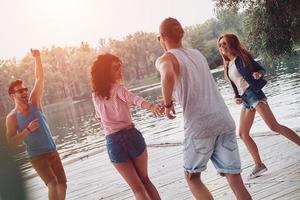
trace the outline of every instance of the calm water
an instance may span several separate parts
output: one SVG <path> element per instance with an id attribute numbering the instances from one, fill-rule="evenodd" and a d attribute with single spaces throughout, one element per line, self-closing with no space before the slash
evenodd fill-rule
<path id="1" fill-rule="evenodd" d="M 91 101 L 84 101 L 82 102 L 72 103 L 65 105 L 59 105 L 55 107 L 46 107 L 45 112 L 59 151 L 63 160 L 73 159 L 81 156 L 94 150 L 105 150 L 104 132 L 94 118 L 94 109 Z M 264 90 L 268 98 L 269 103 L 278 121 L 292 128 L 299 128 L 300 110 L 300 73 L 299 64 L 294 67 L 283 65 L 278 69 L 269 70 L 267 75 L 268 83 Z M 168 120 L 165 118 L 154 118 L 149 112 L 139 109 L 133 109 L 133 119 L 136 127 L 142 131 L 148 145 L 156 144 L 157 145 L 162 145 L 166 143 L 180 143 L 183 137 L 182 112 L 177 105 L 177 118 L 174 120 Z M 230 86 L 223 78 L 223 72 L 218 72 L 214 74 L 216 82 L 238 126 L 239 113 L 242 106 L 234 104 L 232 99 L 233 93 Z M 156 100 L 161 98 L 159 85 L 152 85 L 152 86 L 135 92 L 144 97 L 151 100 Z M 252 132 L 254 134 L 261 132 L 268 131 L 268 129 L 260 117 L 256 116 Z M 30 171 L 29 165 L 25 158 L 24 153 L 20 153 L 24 171 Z"/>

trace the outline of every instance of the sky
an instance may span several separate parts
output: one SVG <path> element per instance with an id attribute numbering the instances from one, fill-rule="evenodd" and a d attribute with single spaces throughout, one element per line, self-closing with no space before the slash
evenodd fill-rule
<path id="1" fill-rule="evenodd" d="M 202 23 L 206 20 L 213 17 L 214 2 L 211 0 L 0 0 L 0 59 L 7 59 L 13 57 L 20 58 L 26 54 L 32 48 L 37 48 L 50 47 L 53 45 L 62 47 L 67 46 L 79 46 L 82 41 L 88 42 L 92 46 L 96 46 L 100 38 L 110 38 L 121 39 L 125 36 L 137 31 L 154 32 L 158 32 L 158 28 L 161 21 L 167 17 L 173 17 L 178 19 L 183 26 L 188 26 Z"/>

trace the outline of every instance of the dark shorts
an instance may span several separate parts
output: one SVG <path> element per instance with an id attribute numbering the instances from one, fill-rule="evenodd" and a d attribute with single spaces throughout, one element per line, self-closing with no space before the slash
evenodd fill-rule
<path id="1" fill-rule="evenodd" d="M 253 89 L 248 88 L 241 97 L 243 101 L 243 104 L 244 108 L 249 109 L 253 109 L 257 106 L 259 102 L 266 102 L 267 100 L 267 98 L 262 90 L 256 91 L 251 90 Z"/>
<path id="2" fill-rule="evenodd" d="M 145 140 L 144 139 L 141 133 L 135 128 L 130 128 L 132 129 L 125 129 L 118 132 L 112 134 L 106 135 L 106 144 L 109 157 L 111 161 L 111 162 L 116 163 L 125 162 L 131 159 L 134 159 L 143 153 L 146 148 Z"/>
<path id="3" fill-rule="evenodd" d="M 60 158 L 58 152 L 48 152 L 50 153 L 46 153 L 30 158 L 30 161 L 33 167 L 44 182 L 46 185 L 51 181 L 54 179 L 57 179 L 58 183 L 66 183 L 67 181 L 64 169 Z"/>

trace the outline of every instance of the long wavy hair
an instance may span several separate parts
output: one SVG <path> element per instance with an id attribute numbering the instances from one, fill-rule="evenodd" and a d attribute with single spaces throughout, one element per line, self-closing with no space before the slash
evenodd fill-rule
<path id="1" fill-rule="evenodd" d="M 218 45 L 219 52 L 222 57 L 224 66 L 224 75 L 227 80 L 228 78 L 227 73 L 228 67 L 230 60 L 228 57 L 223 54 L 222 53 L 220 49 L 219 43 L 221 39 L 225 39 L 227 46 L 233 55 L 237 56 L 241 58 L 243 62 L 245 67 L 250 71 L 251 71 L 252 73 L 253 69 L 251 62 L 253 59 L 251 55 L 247 49 L 240 43 L 239 39 L 236 35 L 232 34 L 224 34 L 220 36 L 217 42 L 217 47 Z"/>
<path id="2" fill-rule="evenodd" d="M 113 85 L 115 82 L 119 81 L 115 79 L 113 75 L 113 71 L 112 66 L 113 62 L 121 62 L 121 60 L 116 56 L 109 53 L 105 53 L 98 56 L 96 61 L 93 64 L 91 68 L 91 76 L 92 90 L 95 94 L 97 97 L 101 97 L 105 99 L 109 99 L 110 97 L 110 92 Z"/>

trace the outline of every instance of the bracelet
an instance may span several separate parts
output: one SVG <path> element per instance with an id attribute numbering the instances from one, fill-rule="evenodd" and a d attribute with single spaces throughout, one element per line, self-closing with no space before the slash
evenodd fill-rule
<path id="1" fill-rule="evenodd" d="M 171 108 L 173 105 L 173 100 L 171 100 L 170 104 L 164 105 L 165 108 Z"/>
<path id="2" fill-rule="evenodd" d="M 28 132 L 32 132 L 31 131 L 29 127 L 26 127 L 26 129 Z"/>

